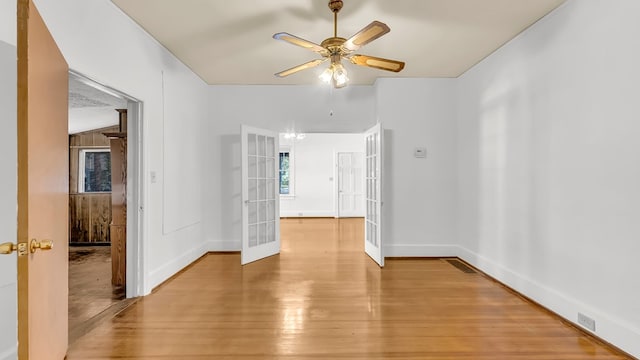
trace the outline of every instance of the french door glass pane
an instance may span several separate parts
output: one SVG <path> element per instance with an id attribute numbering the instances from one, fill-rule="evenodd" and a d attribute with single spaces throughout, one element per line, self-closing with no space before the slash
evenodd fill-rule
<path id="1" fill-rule="evenodd" d="M 265 136 L 263 136 L 259 135 L 258 138 L 257 151 L 258 149 L 257 155 L 260 156 L 265 156 L 265 150 L 266 152 L 265 145 Z"/>
<path id="2" fill-rule="evenodd" d="M 249 156 L 248 159 L 248 178 L 251 179 L 255 179 L 257 176 L 257 166 L 256 162 L 257 160 L 255 156 Z"/>
<path id="3" fill-rule="evenodd" d="M 256 135 L 254 134 L 247 134 L 248 151 L 248 155 L 256 155 Z"/>
<path id="4" fill-rule="evenodd" d="M 258 212 L 258 204 L 255 202 L 250 202 L 248 205 L 248 222 L 249 224 L 253 224 L 257 223 L 258 217 L 257 210 Z"/>
<path id="5" fill-rule="evenodd" d="M 248 241 L 249 247 L 254 247 L 258 245 L 257 234 L 257 225 L 249 225 L 248 228 Z"/>

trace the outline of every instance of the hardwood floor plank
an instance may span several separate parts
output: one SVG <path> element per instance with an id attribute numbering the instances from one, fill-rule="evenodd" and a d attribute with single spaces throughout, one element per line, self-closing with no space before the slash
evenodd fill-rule
<path id="1" fill-rule="evenodd" d="M 628 358 L 567 324 L 538 306 L 527 301 L 479 273 L 464 273 L 443 259 L 388 259 L 384 269 L 380 269 L 363 251 L 362 219 L 285 219 L 281 221 L 282 254 L 241 267 L 239 254 L 215 254 L 209 255 L 115 317 L 76 342 L 70 349 L 68 359 L 396 359 L 472 359 L 476 360 L 517 359 L 551 360 L 622 359 Z"/>

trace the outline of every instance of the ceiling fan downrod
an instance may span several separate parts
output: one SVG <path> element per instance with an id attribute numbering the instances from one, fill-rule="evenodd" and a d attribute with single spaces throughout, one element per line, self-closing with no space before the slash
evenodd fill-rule
<path id="1" fill-rule="evenodd" d="M 341 0 L 329 0 L 328 5 L 329 9 L 330 8 L 334 15 L 334 37 L 337 37 L 337 18 L 338 12 L 342 9 L 343 5 L 343 1 Z"/>

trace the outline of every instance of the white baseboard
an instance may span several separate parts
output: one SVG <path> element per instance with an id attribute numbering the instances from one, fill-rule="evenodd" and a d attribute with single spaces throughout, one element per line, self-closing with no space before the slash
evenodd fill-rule
<path id="1" fill-rule="evenodd" d="M 17 359 L 17 346 L 15 347 L 4 350 L 0 352 L 0 360 L 13 360 Z"/>
<path id="2" fill-rule="evenodd" d="M 148 278 L 150 282 L 150 289 L 154 288 L 192 263 L 207 252 L 206 243 L 187 251 L 161 266 L 157 269 L 151 271 Z"/>
<path id="3" fill-rule="evenodd" d="M 336 215 L 334 211 L 285 211 L 281 210 L 280 213 L 280 217 L 329 217 L 333 218 Z"/>
<path id="4" fill-rule="evenodd" d="M 458 247 L 454 245 L 431 245 L 409 244 L 394 244 L 384 246 L 384 256 L 387 257 L 454 257 L 458 256 Z"/>
<path id="5" fill-rule="evenodd" d="M 241 241 L 240 240 L 236 241 L 208 241 L 206 244 L 206 252 L 234 252 L 241 251 Z"/>
<path id="6" fill-rule="evenodd" d="M 585 304 L 560 292 L 513 271 L 490 259 L 462 247 L 458 247 L 458 257 L 499 281 L 579 327 L 585 329 L 577 323 L 577 317 L 578 311 L 596 320 L 596 330 L 593 334 L 634 356 L 640 358 L 640 329 L 634 328 L 620 319 L 614 319 L 599 310 Z"/>

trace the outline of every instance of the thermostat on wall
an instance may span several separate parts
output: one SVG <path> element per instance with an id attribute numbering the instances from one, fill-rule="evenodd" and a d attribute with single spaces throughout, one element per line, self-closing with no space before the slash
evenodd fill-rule
<path id="1" fill-rule="evenodd" d="M 414 152 L 414 156 L 417 158 L 426 158 L 427 153 L 426 148 L 415 148 Z"/>

